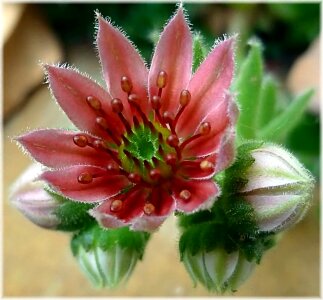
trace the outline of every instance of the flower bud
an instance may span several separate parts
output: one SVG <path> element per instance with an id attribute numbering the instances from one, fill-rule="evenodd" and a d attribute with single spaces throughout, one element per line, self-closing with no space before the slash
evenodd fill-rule
<path id="1" fill-rule="evenodd" d="M 250 167 L 246 170 L 245 177 L 248 181 L 246 185 L 240 190 L 240 194 L 251 204 L 254 209 L 256 219 L 258 226 L 261 231 L 272 231 L 276 232 L 286 229 L 300 221 L 309 208 L 312 196 L 313 183 L 313 179 L 311 175 L 291 153 L 278 146 L 270 144 L 266 144 L 258 148 L 250 151 L 250 153 L 254 161 Z"/>
<path id="2" fill-rule="evenodd" d="M 255 260 L 249 262 L 242 253 L 241 251 L 235 251 L 231 253 L 227 253 L 223 248 L 216 248 L 209 252 L 201 251 L 193 256 L 189 251 L 184 252 L 183 261 L 185 266 L 195 284 L 199 282 L 210 291 L 221 294 L 227 291 L 236 291 L 239 286 L 249 277 L 256 264 Z"/>
<path id="3" fill-rule="evenodd" d="M 73 237 L 71 246 L 73 253 L 85 275 L 90 279 L 94 286 L 101 288 L 105 287 L 112 288 L 116 287 L 123 283 L 125 283 L 131 274 L 138 260 L 142 258 L 144 249 L 149 236 L 147 233 L 131 231 L 126 227 L 115 229 L 102 229 L 96 225 L 78 234 Z"/>
<path id="4" fill-rule="evenodd" d="M 17 179 L 12 188 L 10 197 L 11 203 L 27 217 L 31 221 L 38 226 L 49 229 L 54 229 L 60 224 L 59 220 L 54 212 L 60 204 L 48 192 L 44 190 L 42 182 L 38 181 L 34 181 L 40 172 L 41 168 L 39 165 L 34 164 L 27 168 L 23 174 Z"/>

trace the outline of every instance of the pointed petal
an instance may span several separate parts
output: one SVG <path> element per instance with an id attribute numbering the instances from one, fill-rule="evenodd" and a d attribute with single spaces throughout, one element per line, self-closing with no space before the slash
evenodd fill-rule
<path id="1" fill-rule="evenodd" d="M 92 166 L 75 166 L 64 169 L 44 172 L 40 177 L 40 179 L 44 180 L 64 196 L 80 202 L 95 202 L 104 200 L 119 193 L 130 184 L 126 177 L 122 175 L 112 175 L 104 168 Z M 78 176 L 83 173 L 88 173 L 101 177 L 93 178 L 93 182 L 85 184 L 78 182 Z"/>
<path id="2" fill-rule="evenodd" d="M 123 221 L 124 220 L 119 219 L 114 215 L 109 214 L 105 209 L 104 206 L 111 205 L 111 201 L 107 200 L 101 204 L 90 210 L 89 209 L 89 214 L 97 220 L 97 221 L 102 227 L 107 228 L 118 228 L 123 227 L 128 225 Z"/>
<path id="3" fill-rule="evenodd" d="M 215 172 L 217 173 L 227 168 L 233 163 L 235 155 L 235 132 L 234 128 L 229 128 L 224 136 L 222 137 L 217 155 L 217 159 L 216 163 Z"/>
<path id="4" fill-rule="evenodd" d="M 226 91 L 228 90 L 232 81 L 234 70 L 234 63 L 233 50 L 234 38 L 230 38 L 219 43 L 208 56 L 198 69 L 189 84 L 188 89 L 191 94 L 191 101 L 183 113 L 178 122 L 177 128 L 180 136 L 183 137 L 188 136 L 194 132 L 198 127 L 200 123 L 209 113 L 214 111 L 217 106 L 219 109 L 218 115 L 221 119 L 225 115 L 226 107 L 223 103 Z"/>
<path id="5" fill-rule="evenodd" d="M 200 122 L 209 122 L 211 126 L 211 131 L 207 135 L 203 136 L 188 144 L 183 153 L 184 157 L 199 157 L 221 152 L 223 154 L 227 155 L 227 159 L 220 164 L 224 165 L 229 163 L 228 159 L 233 159 L 233 146 L 235 134 L 235 130 L 234 127 L 237 119 L 238 111 L 237 106 L 231 94 L 226 92 L 223 100 L 219 102 L 217 106 L 204 117 Z M 217 159 L 221 160 L 224 158 L 221 154 Z M 224 152 L 223 147 L 227 147 L 227 151 Z M 194 134 L 198 134 L 199 128 L 198 128 Z M 229 150 L 231 151 L 231 155 L 229 155 Z"/>
<path id="6" fill-rule="evenodd" d="M 140 189 L 133 188 L 129 192 L 109 199 L 105 201 L 91 211 L 91 215 L 97 219 L 101 225 L 108 228 L 112 228 L 130 225 L 132 230 L 152 232 L 157 229 L 174 208 L 174 201 L 170 195 L 167 192 L 160 189 L 155 189 L 152 191 L 149 189 Z M 148 199 L 155 207 L 155 211 L 150 215 L 145 215 L 144 210 L 144 206 Z M 111 203 L 116 200 L 122 200 L 123 202 L 122 209 L 116 212 L 111 211 Z"/>
<path id="7" fill-rule="evenodd" d="M 109 199 L 103 202 L 91 211 L 91 215 L 95 217 L 100 223 L 103 227 L 111 228 L 125 226 L 131 223 L 131 220 L 137 217 L 141 217 L 143 214 L 143 208 L 148 194 L 146 189 L 132 188 L 126 193 Z M 123 201 L 121 209 L 117 211 L 111 211 L 111 205 L 114 200 L 119 200 Z"/>
<path id="8" fill-rule="evenodd" d="M 191 160 L 187 160 L 183 163 L 180 166 L 177 172 L 179 172 L 177 174 L 185 179 L 195 179 L 204 180 L 209 179 L 214 176 L 216 168 L 212 168 L 205 170 L 203 170 L 200 166 L 201 162 L 203 161 L 207 161 L 211 163 L 215 166 L 216 166 L 217 159 L 217 155 L 214 154 L 207 157 L 200 158 L 193 161 Z"/>
<path id="9" fill-rule="evenodd" d="M 155 216 L 149 216 L 143 215 L 143 216 L 134 220 L 130 228 L 135 231 L 143 231 L 152 233 L 158 229 L 162 224 L 168 216 L 159 216 L 161 217 Z"/>
<path id="10" fill-rule="evenodd" d="M 110 156 L 106 153 L 98 151 L 88 146 L 81 148 L 74 143 L 73 138 L 76 134 L 82 134 L 77 132 L 71 131 L 51 129 L 43 129 L 41 130 L 33 131 L 18 137 L 17 141 L 23 145 L 33 158 L 47 167 L 60 168 L 76 165 L 84 165 L 107 166 L 108 163 L 112 161 Z"/>
<path id="11" fill-rule="evenodd" d="M 167 82 L 165 88 L 163 88 L 161 99 L 162 104 L 161 108 L 161 112 L 168 111 L 175 113 L 179 103 L 180 92 L 186 88 L 191 77 L 192 57 L 192 39 L 188 24 L 187 23 L 184 16 L 183 8 L 180 7 L 174 17 L 170 21 L 162 33 L 159 41 L 156 47 L 149 74 L 149 91 L 150 97 L 158 94 L 158 90 L 156 83 L 159 72 L 165 71 L 167 75 Z"/>
<path id="12" fill-rule="evenodd" d="M 150 215 L 146 215 L 144 214 L 140 217 L 136 218 L 131 222 L 132 224 L 131 229 L 138 231 L 152 232 L 158 229 L 161 225 L 174 209 L 175 204 L 174 200 L 170 194 L 166 191 L 160 188 L 156 188 L 152 190 L 152 194 L 149 200 L 155 207 L 155 211 Z"/>
<path id="13" fill-rule="evenodd" d="M 141 101 L 140 104 L 143 110 L 146 111 L 148 107 L 147 91 L 146 88 L 147 87 L 148 71 L 141 56 L 128 39 L 115 27 L 109 22 L 98 16 L 99 27 L 97 37 L 97 44 L 104 75 L 109 93 L 114 98 L 119 98 L 123 101 L 128 95 L 121 89 L 121 80 L 122 76 L 126 76 L 131 80 L 133 87 L 132 93 L 136 93 Z M 126 110 L 127 117 L 130 117 L 130 109 L 126 101 L 124 101 L 124 106 Z"/>
<path id="14" fill-rule="evenodd" d="M 79 129 L 91 132 L 92 134 L 111 140 L 108 134 L 96 124 L 95 120 L 98 114 L 94 109 L 89 106 L 86 100 L 88 96 L 92 96 L 100 101 L 104 112 L 108 117 L 106 118 L 109 128 L 116 134 L 120 134 L 124 132 L 124 128 L 118 117 L 111 109 L 111 98 L 105 90 L 93 81 L 74 70 L 67 68 L 52 66 L 47 65 L 46 68 L 49 82 L 51 90 L 57 101 L 70 119 Z"/>
<path id="15" fill-rule="evenodd" d="M 219 195 L 220 191 L 219 187 L 211 180 L 205 180 L 201 181 L 195 180 L 189 180 L 175 179 L 172 187 L 173 189 L 173 196 L 176 202 L 176 210 L 181 211 L 188 213 L 193 213 L 197 211 L 211 208 L 214 202 Z M 187 190 L 190 194 L 189 199 L 185 200 L 180 197 L 180 193 L 184 190 Z"/>

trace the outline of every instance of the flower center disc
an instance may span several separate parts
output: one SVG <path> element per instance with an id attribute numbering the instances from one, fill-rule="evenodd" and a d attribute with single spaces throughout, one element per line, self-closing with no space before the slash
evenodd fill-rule
<path id="1" fill-rule="evenodd" d="M 132 127 L 130 133 L 126 133 L 122 144 L 119 148 L 119 156 L 123 168 L 130 173 L 134 172 L 139 174 L 145 180 L 149 182 L 150 180 L 148 174 L 150 170 L 158 167 L 164 176 L 168 176 L 170 172 L 170 168 L 164 161 L 164 155 L 168 153 L 174 153 L 174 149 L 165 142 L 171 133 L 167 128 L 163 127 L 158 123 L 150 120 L 151 126 L 142 123 Z"/>

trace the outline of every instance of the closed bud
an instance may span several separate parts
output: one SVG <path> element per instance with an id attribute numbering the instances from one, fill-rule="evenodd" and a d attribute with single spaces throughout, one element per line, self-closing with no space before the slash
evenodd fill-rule
<path id="1" fill-rule="evenodd" d="M 256 219 L 258 226 L 261 231 L 272 231 L 276 232 L 286 229 L 300 221 L 307 211 L 311 202 L 313 186 L 313 179 L 311 175 L 291 153 L 278 146 L 270 144 L 265 144 L 259 148 L 251 150 L 250 153 L 254 161 L 250 167 L 245 171 L 245 177 L 248 181 L 239 193 L 251 204 L 254 209 Z"/>
<path id="2" fill-rule="evenodd" d="M 234 292 L 251 274 L 256 264 L 255 260 L 249 262 L 244 256 L 241 251 L 236 251 L 228 253 L 222 248 L 216 248 L 208 252 L 202 250 L 195 255 L 193 255 L 188 251 L 185 252 L 183 256 L 183 262 L 187 270 L 195 284 L 198 282 L 210 291 L 222 294 L 228 291 Z"/>
<path id="3" fill-rule="evenodd" d="M 131 231 L 126 227 L 115 229 L 103 229 L 95 225 L 95 226 L 85 230 L 74 236 L 71 245 L 73 253 L 77 260 L 81 268 L 85 274 L 96 287 L 101 288 L 105 287 L 114 288 L 126 282 L 129 277 L 132 273 L 137 261 L 142 258 L 146 243 L 149 237 L 147 233 Z"/>
<path id="4" fill-rule="evenodd" d="M 29 167 L 17 180 L 12 187 L 10 198 L 12 204 L 20 211 L 31 221 L 38 226 L 49 229 L 56 229 L 60 222 L 55 213 L 55 210 L 59 207 L 60 203 L 51 196 L 43 187 L 43 183 L 40 181 L 35 181 L 40 172 L 41 166 L 34 164 Z"/>

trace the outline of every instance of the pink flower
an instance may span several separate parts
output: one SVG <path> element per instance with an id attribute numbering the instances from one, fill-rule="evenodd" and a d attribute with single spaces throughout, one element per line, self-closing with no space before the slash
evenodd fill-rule
<path id="1" fill-rule="evenodd" d="M 97 44 L 108 91 L 74 69 L 45 65 L 51 90 L 57 101 L 70 119 L 81 131 L 77 132 L 57 129 L 46 129 L 34 131 L 19 137 L 19 141 L 37 161 L 52 169 L 45 172 L 39 177 L 64 196 L 76 201 L 99 203 L 90 212 L 103 227 L 111 228 L 130 225 L 133 230 L 153 231 L 175 210 L 188 213 L 211 207 L 220 191 L 212 176 L 229 165 L 233 159 L 234 125 L 237 113 L 236 105 L 228 91 L 232 80 L 234 68 L 233 50 L 234 38 L 230 38 L 218 43 L 192 77 L 192 37 L 181 6 L 163 31 L 154 53 L 149 71 L 143 60 L 131 43 L 120 31 L 98 15 L 98 25 Z"/>

